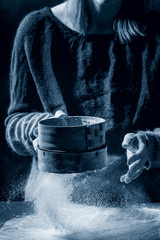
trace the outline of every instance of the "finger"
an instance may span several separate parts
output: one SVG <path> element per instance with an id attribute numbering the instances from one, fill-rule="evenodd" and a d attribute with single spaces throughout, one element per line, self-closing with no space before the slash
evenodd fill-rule
<path id="1" fill-rule="evenodd" d="M 130 166 L 129 170 L 128 171 L 125 175 L 121 176 L 120 181 L 123 182 L 128 183 L 132 181 L 138 177 L 139 177 L 142 172 L 144 168 L 144 165 L 146 161 L 145 156 L 143 158 L 138 160 Z"/>
<path id="2" fill-rule="evenodd" d="M 37 137 L 38 137 L 38 128 L 35 128 L 33 132 L 34 136 Z"/>
<path id="3" fill-rule="evenodd" d="M 131 151 L 134 152 L 136 151 L 138 146 L 138 142 L 136 134 L 132 133 L 127 133 L 129 134 L 126 134 L 122 143 L 122 147 Z"/>
<path id="4" fill-rule="evenodd" d="M 134 177 L 134 175 L 139 169 L 143 169 L 143 166 L 141 158 L 140 160 L 138 160 L 130 166 L 128 172 L 127 171 L 127 176 L 128 178 L 132 178 L 133 175 Z"/>
<path id="5" fill-rule="evenodd" d="M 135 152 L 137 153 L 135 153 L 128 158 L 127 163 L 128 166 L 132 165 L 132 164 L 138 160 L 143 158 L 146 154 L 147 153 L 147 149 L 145 144 L 141 142 L 139 146 L 140 146 L 138 150 Z"/>
<path id="6" fill-rule="evenodd" d="M 129 133 L 125 135 L 122 143 L 122 147 L 127 148 L 135 139 L 136 137 L 137 139 L 136 134 L 132 133 Z"/>
<path id="7" fill-rule="evenodd" d="M 58 110 L 58 112 L 57 110 L 54 116 L 54 118 L 66 118 L 67 116 L 62 110 Z"/>
<path id="8" fill-rule="evenodd" d="M 132 158 L 130 157 L 134 155 L 134 153 L 133 152 L 127 149 L 126 151 L 127 159 Z"/>
<path id="9" fill-rule="evenodd" d="M 37 151 L 38 145 L 39 141 L 38 143 L 38 138 L 35 139 L 35 141 L 34 139 L 32 143 L 35 150 L 36 151 Z"/>
<path id="10" fill-rule="evenodd" d="M 143 167 L 142 169 L 138 169 L 131 177 L 128 177 L 128 173 L 127 175 L 124 182 L 127 184 L 134 180 L 140 176 L 143 170 Z"/>
<path id="11" fill-rule="evenodd" d="M 142 163 L 141 165 L 141 160 L 139 160 L 136 162 L 131 166 L 126 174 L 122 176 L 120 180 L 126 183 L 129 183 L 130 182 L 137 177 L 138 177 L 138 173 L 140 176 L 140 174 L 143 170 Z"/>
<path id="12" fill-rule="evenodd" d="M 120 177 L 120 182 L 125 182 L 125 181 L 127 174 L 123 175 Z"/>

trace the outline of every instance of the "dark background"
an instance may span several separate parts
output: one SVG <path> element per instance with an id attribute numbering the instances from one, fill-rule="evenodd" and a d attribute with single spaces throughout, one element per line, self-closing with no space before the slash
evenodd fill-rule
<path id="1" fill-rule="evenodd" d="M 5 138 L 5 132 L 4 121 L 7 115 L 7 111 L 9 103 L 9 71 L 11 54 L 13 43 L 14 37 L 18 26 L 23 17 L 28 13 L 34 10 L 42 8 L 46 6 L 52 7 L 57 4 L 62 2 L 62 0 L 0 0 L 0 91 L 1 89 L 0 96 L 0 201 L 9 200 L 22 200 L 24 196 L 24 186 L 26 182 L 30 169 L 31 163 L 31 159 L 15 154 L 7 145 Z"/>

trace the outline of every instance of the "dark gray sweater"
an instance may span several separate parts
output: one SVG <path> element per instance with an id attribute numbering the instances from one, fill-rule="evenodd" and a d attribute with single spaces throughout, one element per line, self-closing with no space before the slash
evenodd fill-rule
<path id="1" fill-rule="evenodd" d="M 92 35 L 84 36 L 68 28 L 55 17 L 49 8 L 44 8 L 33 12 L 26 16 L 19 26 L 15 39 L 12 55 L 10 78 L 10 82 L 11 100 L 6 121 L 6 133 L 7 139 L 14 151 L 22 155 L 30 154 L 34 155 L 34 151 L 32 145 L 32 141 L 35 137 L 34 130 L 37 126 L 39 120 L 53 115 L 56 110 L 61 109 L 69 115 L 86 115 L 97 116 L 105 118 L 107 122 L 107 128 L 106 132 L 108 149 L 111 153 L 117 153 L 122 151 L 121 144 L 124 134 L 133 131 L 150 129 L 151 130 L 160 126 L 160 116 L 158 107 L 160 102 L 160 29 L 157 29 L 159 18 L 159 14 L 152 16 L 152 25 L 148 27 L 146 37 L 133 40 L 130 44 L 123 45 L 116 41 L 114 35 Z"/>

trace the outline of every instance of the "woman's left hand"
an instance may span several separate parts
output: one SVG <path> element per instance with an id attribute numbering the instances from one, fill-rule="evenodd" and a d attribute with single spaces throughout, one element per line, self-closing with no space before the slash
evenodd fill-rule
<path id="1" fill-rule="evenodd" d="M 53 116 L 51 117 L 48 118 L 65 118 L 67 115 L 61 110 L 57 110 Z M 37 134 L 36 139 L 34 139 L 32 143 L 35 151 L 37 152 L 38 142 L 39 141 L 38 136 L 38 131 L 37 133 L 36 136 Z M 37 131 L 39 130 L 37 129 L 36 129 Z"/>
<path id="2" fill-rule="evenodd" d="M 126 150 L 127 156 L 127 164 L 129 168 L 127 173 L 125 175 L 121 176 L 120 181 L 122 182 L 129 183 L 135 179 L 139 177 L 142 172 L 145 167 L 146 169 L 146 164 L 149 160 L 149 153 L 147 147 L 147 142 L 145 134 L 139 134 L 129 133 L 125 135 L 122 145 Z"/>

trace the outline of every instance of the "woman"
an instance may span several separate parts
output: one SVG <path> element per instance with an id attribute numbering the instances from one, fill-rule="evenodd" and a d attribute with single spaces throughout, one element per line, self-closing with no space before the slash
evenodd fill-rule
<path id="1" fill-rule="evenodd" d="M 70 0 L 53 8 L 45 8 L 31 13 L 24 18 L 18 29 L 13 48 L 10 77 L 11 100 L 6 121 L 6 134 L 8 142 L 14 151 L 22 155 L 36 155 L 33 145 L 35 138 L 35 130 L 39 121 L 54 115 L 58 109 L 69 115 L 87 115 L 103 117 L 107 122 L 106 136 L 109 155 L 123 155 L 127 148 L 128 163 L 129 168 L 127 173 L 120 178 L 122 182 L 128 183 L 139 176 L 144 168 L 148 169 L 160 166 L 159 143 L 160 130 L 159 129 L 160 117 L 157 113 L 158 102 L 160 101 L 160 86 L 159 82 L 160 74 L 158 70 L 160 63 L 160 34 L 156 24 L 159 19 L 158 13 L 153 14 L 146 10 L 144 1 L 112 0 Z"/>

